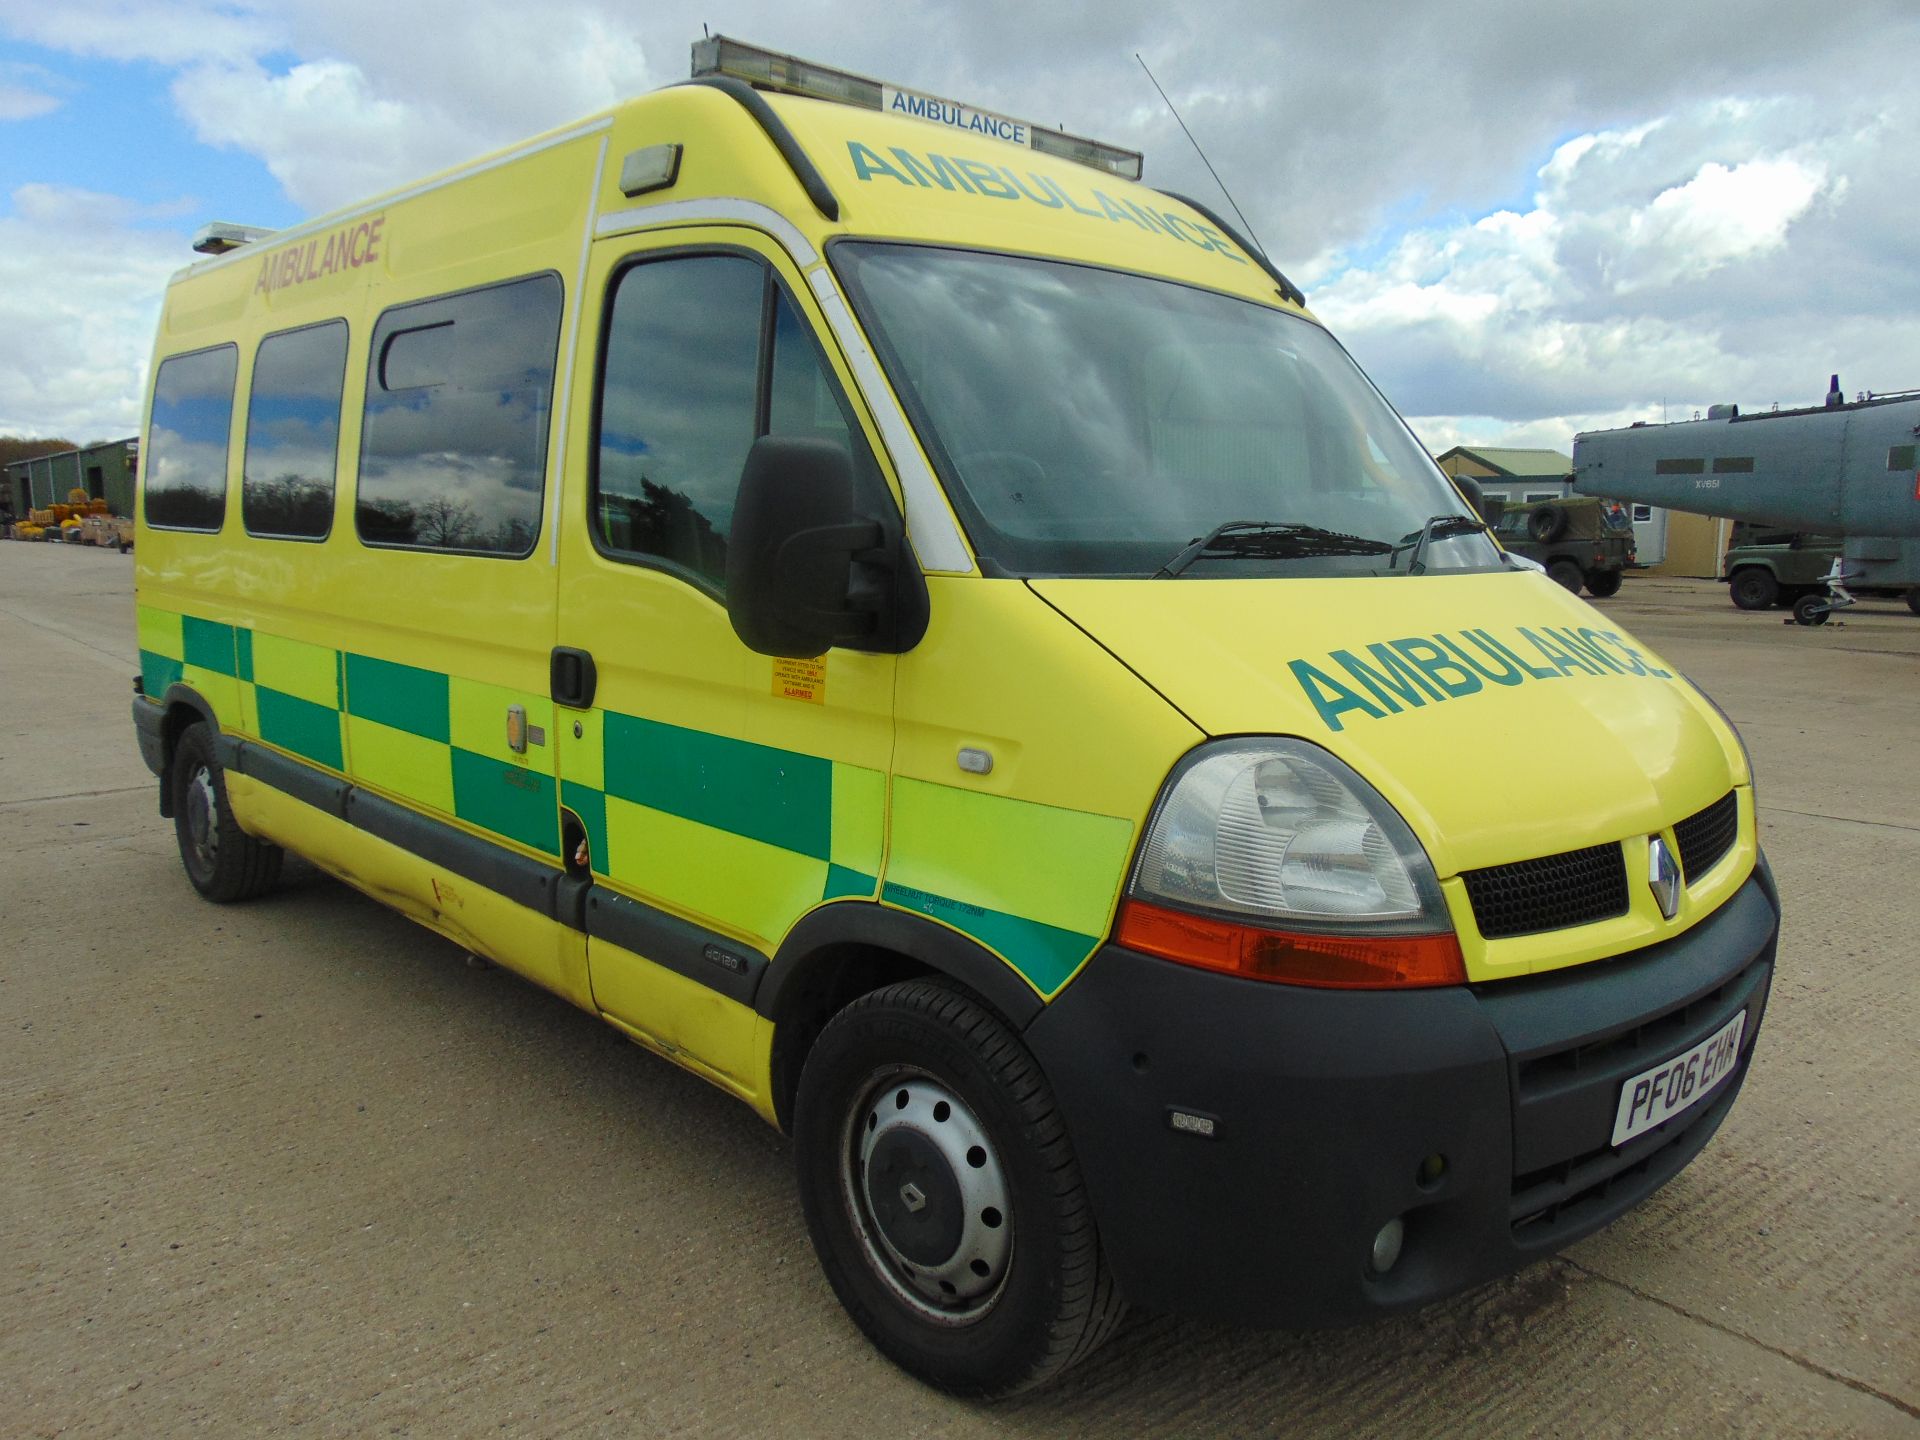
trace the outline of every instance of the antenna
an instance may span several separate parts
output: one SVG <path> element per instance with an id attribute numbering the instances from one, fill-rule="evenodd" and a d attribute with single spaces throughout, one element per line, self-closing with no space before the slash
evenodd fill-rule
<path id="1" fill-rule="evenodd" d="M 1140 54 L 1136 52 L 1136 59 L 1212 176 L 1240 221 L 1243 228 L 1252 239 L 1264 259 L 1266 252 L 1253 229 L 1198 141 L 1194 136 Z"/>

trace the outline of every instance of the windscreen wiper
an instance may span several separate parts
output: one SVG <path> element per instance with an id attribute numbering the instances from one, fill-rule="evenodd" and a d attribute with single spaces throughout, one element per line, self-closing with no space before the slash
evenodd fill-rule
<path id="1" fill-rule="evenodd" d="M 1301 558 L 1391 553 L 1396 548 L 1389 543 L 1310 525 L 1282 522 L 1238 520 L 1225 522 L 1189 544 L 1158 570 L 1152 578 L 1174 578 L 1203 556 L 1222 558 Z"/>
<path id="2" fill-rule="evenodd" d="M 1432 541 L 1470 533 L 1488 532 L 1490 527 L 1481 519 L 1456 513 L 1434 515 L 1426 521 L 1417 537 L 1392 547 L 1389 568 L 1395 568 L 1398 556 L 1402 551 L 1411 550 L 1408 575 L 1424 574 L 1425 568 L 1423 556 L 1427 547 Z"/>

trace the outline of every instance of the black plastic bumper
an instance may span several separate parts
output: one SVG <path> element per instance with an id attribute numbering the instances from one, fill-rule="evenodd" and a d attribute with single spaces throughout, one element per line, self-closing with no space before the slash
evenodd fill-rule
<path id="1" fill-rule="evenodd" d="M 1723 1120 L 1745 1078 L 1769 992 L 1780 913 L 1766 864 L 1717 913 L 1670 942 L 1564 972 L 1474 987 L 1394 992 L 1312 990 L 1214 975 L 1108 945 L 1025 1034 L 1054 1086 L 1088 1182 L 1103 1241 L 1122 1289 L 1134 1303 L 1248 1324 L 1308 1327 L 1353 1322 L 1436 1299 L 1511 1271 L 1598 1228 L 1644 1199 L 1695 1156 Z M 1709 1037 L 1743 1008 L 1748 1013 L 1737 1068 L 1712 1096 L 1616 1151 L 1609 1144 L 1621 1082 Z M 1402 1257 L 1384 1276 L 1370 1271 L 1373 1237 L 1396 1216 L 1406 1225 Z M 1212 1137 L 1173 1127 L 1174 1112 L 1213 1120 Z"/>
<path id="2" fill-rule="evenodd" d="M 132 713 L 137 741 L 142 760 L 156 777 L 165 777 L 165 747 L 164 743 L 165 707 L 149 699 L 137 689 L 132 700 Z"/>

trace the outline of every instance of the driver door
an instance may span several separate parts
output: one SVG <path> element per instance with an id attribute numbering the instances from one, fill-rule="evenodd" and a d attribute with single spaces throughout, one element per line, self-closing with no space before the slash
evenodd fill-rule
<path id="1" fill-rule="evenodd" d="M 562 527 L 555 719 L 564 804 L 596 884 L 588 920 L 591 983 L 598 1008 L 641 1038 L 744 1094 L 754 1088 L 752 987 L 789 928 L 815 905 L 878 892 L 892 733 L 893 656 L 838 649 L 811 661 L 778 660 L 749 650 L 734 634 L 725 607 L 726 550 L 736 490 L 749 447 L 763 433 L 796 433 L 845 443 L 869 504 L 892 503 L 806 292 L 781 250 L 755 231 L 718 227 L 603 240 L 596 248 L 587 293 L 604 296 L 594 404 L 574 432 L 572 452 L 586 459 L 585 510 Z"/>

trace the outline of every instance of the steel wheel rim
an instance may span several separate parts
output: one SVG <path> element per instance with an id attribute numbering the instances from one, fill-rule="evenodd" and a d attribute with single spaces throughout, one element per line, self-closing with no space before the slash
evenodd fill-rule
<path id="1" fill-rule="evenodd" d="M 992 1310 L 1004 1292 L 1014 1242 L 1010 1186 L 992 1137 L 969 1105 L 940 1080 L 923 1072 L 902 1067 L 874 1074 L 848 1111 L 841 1135 L 840 1192 L 867 1265 L 903 1305 L 935 1323 L 954 1327 L 976 1323 Z M 950 1254 L 934 1259 L 910 1241 L 899 1212 L 917 1199 L 903 1196 L 905 1185 L 914 1185 L 919 1203 L 929 1208 L 957 1202 L 951 1228 L 957 1235 Z M 939 1181 L 942 1164 L 953 1182 L 950 1192 Z"/>
<path id="2" fill-rule="evenodd" d="M 193 857 L 202 873 L 210 873 L 217 866 L 219 842 L 217 816 L 217 800 L 210 768 L 203 764 L 196 768 L 188 782 L 185 806 L 189 846 Z"/>

